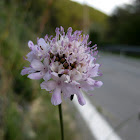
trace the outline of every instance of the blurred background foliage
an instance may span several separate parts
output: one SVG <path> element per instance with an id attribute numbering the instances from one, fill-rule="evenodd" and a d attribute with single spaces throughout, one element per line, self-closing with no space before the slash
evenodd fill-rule
<path id="1" fill-rule="evenodd" d="M 140 45 L 139 35 L 140 33 L 140 0 L 135 0 L 137 1 L 134 1 L 133 5 L 125 5 L 122 7 L 118 7 L 114 12 L 108 19 L 109 27 L 107 34 L 108 33 L 107 39 L 108 38 L 110 38 L 109 43 L 117 44 L 134 45 Z"/>
<path id="2" fill-rule="evenodd" d="M 20 76 L 21 68 L 27 64 L 23 59 L 29 50 L 27 46 L 28 39 L 36 42 L 37 36 L 42 37 L 46 34 L 54 34 L 55 28 L 61 25 L 66 29 L 71 26 L 75 30 L 83 30 L 85 32 L 90 34 L 90 40 L 102 46 L 104 44 L 117 44 L 136 45 L 140 45 L 139 37 L 140 29 L 140 1 L 136 0 L 133 5 L 127 5 L 122 8 L 117 8 L 111 16 L 109 16 L 99 11 L 88 6 L 83 6 L 69 0 L 0 0 L 0 70 L 0 140 L 26 140 L 30 139 L 37 140 L 54 140 L 60 138 L 59 121 L 57 107 L 52 106 L 50 102 L 50 96 L 45 91 L 41 91 L 39 85 L 40 81 L 33 81 L 24 76 Z M 65 131 L 67 139 L 82 139 L 82 136 L 76 130 L 76 125 L 71 126 L 70 120 L 64 118 L 65 124 Z M 65 112 L 70 114 L 68 111 Z"/>

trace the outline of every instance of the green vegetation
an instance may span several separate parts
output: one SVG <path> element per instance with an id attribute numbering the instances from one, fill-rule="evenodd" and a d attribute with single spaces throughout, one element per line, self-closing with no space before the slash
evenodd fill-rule
<path id="1" fill-rule="evenodd" d="M 78 29 L 82 30 L 86 26 L 83 22 L 83 7 L 79 4 L 72 2 L 68 0 L 59 0 L 59 2 L 56 0 L 1 0 L 0 3 L 0 70 L 0 140 L 56 140 L 60 138 L 60 130 L 58 112 L 58 108 L 52 105 L 50 101 L 51 96 L 48 93 L 47 95 L 45 90 L 41 90 L 39 85 L 40 81 L 33 81 L 29 79 L 25 76 L 21 76 L 20 73 L 23 66 L 27 65 L 23 58 L 27 54 L 28 50 L 27 44 L 29 40 L 36 42 L 37 36 L 42 37 L 46 34 L 54 34 L 55 27 L 62 25 L 67 29 L 70 25 L 74 30 Z M 76 139 L 82 139 L 82 134 L 78 134 L 80 133 L 78 129 L 76 131 L 76 126 L 69 111 L 64 111 L 65 136 L 67 140 Z M 95 26 L 94 30 L 100 31 L 101 27 L 104 29 L 106 25 L 106 15 L 90 7 L 86 7 L 89 13 L 89 17 L 88 28 L 93 24 L 99 25 L 97 29 Z M 67 120 L 65 116 L 70 116 L 68 117 L 72 119 L 68 119 Z M 65 103 L 62 107 L 66 108 Z"/>

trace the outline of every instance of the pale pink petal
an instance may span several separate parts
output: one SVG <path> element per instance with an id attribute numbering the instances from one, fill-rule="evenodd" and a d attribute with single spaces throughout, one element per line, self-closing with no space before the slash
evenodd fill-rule
<path id="1" fill-rule="evenodd" d="M 43 70 L 44 66 L 45 65 L 41 64 L 43 63 L 38 60 L 34 59 L 31 63 L 31 67 L 34 69 L 38 71 Z"/>
<path id="2" fill-rule="evenodd" d="M 28 47 L 32 50 L 34 46 L 33 42 L 31 41 L 28 42 Z"/>
<path id="3" fill-rule="evenodd" d="M 57 87 L 54 91 L 52 95 L 51 102 L 53 105 L 57 105 L 61 104 L 62 101 L 61 96 L 61 89 Z"/>
<path id="4" fill-rule="evenodd" d="M 31 52 L 30 52 L 26 55 L 27 57 L 27 61 L 31 62 L 35 59 L 37 59 L 37 57 L 32 50 Z"/>
<path id="5" fill-rule="evenodd" d="M 54 72 L 51 73 L 52 79 L 54 79 L 56 81 L 60 80 L 59 79 L 58 74 Z"/>
<path id="6" fill-rule="evenodd" d="M 95 84 L 95 80 L 94 80 L 91 78 L 87 78 L 86 82 L 90 85 L 94 85 Z"/>
<path id="7" fill-rule="evenodd" d="M 66 99 L 68 98 L 75 93 L 75 87 L 73 85 L 67 84 L 65 83 L 62 88 L 62 90 L 63 98 Z"/>
<path id="8" fill-rule="evenodd" d="M 86 102 L 80 90 L 81 89 L 77 89 L 77 93 L 76 93 L 79 104 L 83 106 L 84 104 L 85 106 Z"/>
<path id="9" fill-rule="evenodd" d="M 79 72 L 77 72 L 74 77 L 74 79 L 78 81 L 79 80 L 82 78 L 82 74 Z"/>
<path id="10" fill-rule="evenodd" d="M 94 86 L 99 88 L 100 87 L 104 84 L 103 83 L 102 81 L 96 81 L 94 85 Z"/>
<path id="11" fill-rule="evenodd" d="M 43 78 L 46 82 L 47 81 L 51 79 L 51 75 L 50 71 L 48 71 Z"/>
<path id="12" fill-rule="evenodd" d="M 45 48 L 47 44 L 43 38 L 39 38 L 41 39 L 38 39 L 37 43 L 39 47 L 41 46 L 43 50 Z"/>
<path id="13" fill-rule="evenodd" d="M 42 89 L 46 89 L 44 90 L 51 91 L 49 90 L 48 90 L 47 86 L 46 88 L 47 82 L 45 81 L 40 84 L 41 88 Z"/>
<path id="14" fill-rule="evenodd" d="M 21 75 L 24 75 L 29 74 L 35 72 L 35 70 L 31 69 L 33 68 L 28 67 L 26 68 L 25 68 L 21 71 Z"/>
<path id="15" fill-rule="evenodd" d="M 40 86 L 41 86 L 41 89 L 44 89 L 48 91 L 54 90 L 56 87 L 56 82 L 52 80 L 51 81 L 47 81 L 46 83 L 46 81 L 42 82 Z"/>
<path id="16" fill-rule="evenodd" d="M 99 76 L 98 73 L 100 65 L 99 64 L 95 64 L 95 66 L 89 70 L 89 73 L 91 77 L 95 77 Z"/>
<path id="17" fill-rule="evenodd" d="M 49 63 L 49 59 L 47 58 L 45 58 L 43 64 L 44 62 L 45 67 L 48 67 Z"/>
<path id="18" fill-rule="evenodd" d="M 75 81 L 72 81 L 71 84 L 74 85 L 79 85 L 81 84 Z"/>
<path id="19" fill-rule="evenodd" d="M 67 75 L 64 74 L 60 77 L 61 81 L 65 82 L 69 82 L 70 81 L 70 77 Z"/>
<path id="20" fill-rule="evenodd" d="M 47 51 L 51 48 L 50 47 L 45 41 L 43 38 L 40 38 L 38 41 L 38 45 L 40 48 L 42 53 L 44 53 L 49 52 Z"/>
<path id="21" fill-rule="evenodd" d="M 81 81 L 80 83 L 80 87 L 83 88 L 81 89 L 87 92 L 88 91 L 94 90 L 94 85 L 90 85 L 85 81 Z"/>
<path id="22" fill-rule="evenodd" d="M 39 72 L 35 73 L 33 73 L 28 75 L 28 78 L 33 79 L 39 79 L 43 78 L 43 75 Z"/>
<path id="23" fill-rule="evenodd" d="M 59 68 L 59 63 L 57 62 L 52 62 L 50 66 L 50 69 L 55 72 L 58 72 Z"/>
<path id="24" fill-rule="evenodd" d="M 96 81 L 91 78 L 87 78 L 86 80 L 80 81 L 80 86 L 82 89 L 83 90 L 87 92 L 88 91 L 94 90 L 95 84 Z"/>
<path id="25" fill-rule="evenodd" d="M 81 79 L 82 77 L 81 73 L 75 69 L 72 71 L 71 79 L 72 77 L 72 81 L 73 80 L 77 81 Z"/>
<path id="26" fill-rule="evenodd" d="M 28 70 L 27 69 L 23 69 L 21 72 L 21 74 L 22 76 L 28 74 Z"/>

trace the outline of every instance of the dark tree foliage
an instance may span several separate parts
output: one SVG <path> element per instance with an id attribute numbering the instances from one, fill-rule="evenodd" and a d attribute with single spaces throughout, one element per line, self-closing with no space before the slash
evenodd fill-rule
<path id="1" fill-rule="evenodd" d="M 138 0 L 134 2 L 133 5 L 126 5 L 122 8 L 120 8 L 120 7 L 115 10 L 111 17 L 109 17 L 109 27 L 108 36 L 107 36 L 110 43 L 117 44 L 135 45 L 140 45 L 139 35 L 140 33 L 140 0 Z"/>

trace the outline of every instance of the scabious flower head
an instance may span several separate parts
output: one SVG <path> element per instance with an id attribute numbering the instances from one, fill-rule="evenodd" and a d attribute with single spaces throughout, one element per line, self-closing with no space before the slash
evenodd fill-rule
<path id="1" fill-rule="evenodd" d="M 30 62 L 30 66 L 28 67 L 24 67 L 24 68 L 21 72 L 22 75 L 28 74 L 28 78 L 33 79 L 39 79 L 43 78 L 45 80 L 40 84 L 41 88 L 46 90 L 47 91 L 52 92 L 52 96 L 51 101 L 53 105 L 57 105 L 61 104 L 62 100 L 61 95 L 65 99 L 69 98 L 75 94 L 77 97 L 78 101 L 80 105 L 84 105 L 86 102 L 82 94 L 83 94 L 82 91 L 85 91 L 94 90 L 95 87 L 99 87 L 102 86 L 102 82 L 92 79 L 95 77 L 100 76 L 99 69 L 100 65 L 96 63 L 97 48 L 97 44 L 91 47 L 88 46 L 92 43 L 91 42 L 87 43 L 89 36 L 87 35 L 83 35 L 82 36 L 81 31 L 76 31 L 72 34 L 72 29 L 70 26 L 68 29 L 66 35 L 63 27 L 59 27 L 61 28 L 56 28 L 56 36 L 54 37 L 46 35 L 44 39 L 43 38 L 37 39 L 37 43 L 35 46 L 32 41 L 28 41 L 28 45 L 31 50 L 27 55 L 27 56 L 26 60 Z"/>

